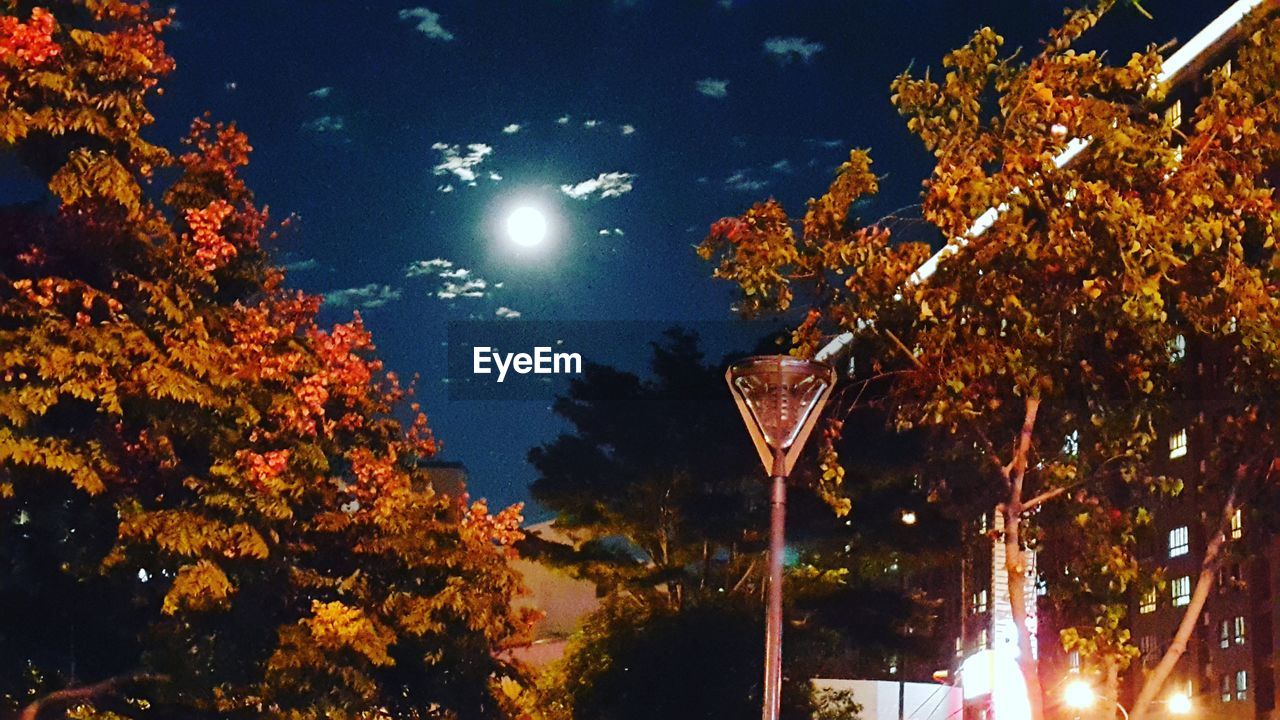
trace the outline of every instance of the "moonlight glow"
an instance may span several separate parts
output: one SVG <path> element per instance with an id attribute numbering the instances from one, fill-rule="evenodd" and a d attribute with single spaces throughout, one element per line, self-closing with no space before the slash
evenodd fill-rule
<path id="1" fill-rule="evenodd" d="M 507 228 L 508 234 L 512 241 L 521 246 L 537 246 L 545 239 L 547 232 L 547 221 L 543 214 L 535 208 L 527 206 L 516 208 L 507 218 Z"/>

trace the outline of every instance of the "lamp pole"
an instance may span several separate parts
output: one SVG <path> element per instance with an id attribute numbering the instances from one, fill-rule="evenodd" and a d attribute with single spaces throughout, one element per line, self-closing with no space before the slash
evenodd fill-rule
<path id="1" fill-rule="evenodd" d="M 726 379 L 764 467 L 770 478 L 770 534 L 766 608 L 765 656 L 762 719 L 779 720 L 782 678 L 782 590 L 785 541 L 786 481 L 835 384 L 835 371 L 825 363 L 786 356 L 757 356 L 735 363 L 726 371 Z"/>

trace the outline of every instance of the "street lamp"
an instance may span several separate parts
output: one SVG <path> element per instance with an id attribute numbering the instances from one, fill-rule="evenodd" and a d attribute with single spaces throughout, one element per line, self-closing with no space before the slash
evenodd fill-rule
<path id="1" fill-rule="evenodd" d="M 772 479 L 768 590 L 766 614 L 765 660 L 762 719 L 778 720 L 781 689 L 782 583 L 786 493 L 786 481 L 835 384 L 835 370 L 825 363 L 786 356 L 756 356 L 736 363 L 727 370 L 726 379 L 765 469 Z"/>
<path id="2" fill-rule="evenodd" d="M 1089 683 L 1082 679 L 1076 679 L 1068 683 L 1064 691 L 1063 699 L 1066 705 L 1074 710 L 1081 711 L 1086 710 L 1093 706 L 1097 699 L 1096 691 Z M 1125 720 L 1129 718 L 1129 712 L 1118 701 L 1114 703 Z"/>
<path id="3" fill-rule="evenodd" d="M 1166 707 L 1170 714 L 1175 715 L 1189 715 L 1192 711 L 1192 703 L 1189 695 L 1182 693 L 1174 693 L 1166 702 Z"/>

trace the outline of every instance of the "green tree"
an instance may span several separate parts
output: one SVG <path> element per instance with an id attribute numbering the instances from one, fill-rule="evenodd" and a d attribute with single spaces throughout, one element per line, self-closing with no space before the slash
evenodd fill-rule
<path id="1" fill-rule="evenodd" d="M 1098 665 L 1122 665 L 1132 653 L 1119 620 L 1135 583 L 1131 536 L 1148 512 L 1142 505 L 1115 505 L 1107 483 L 1124 483 L 1131 497 L 1178 492 L 1188 477 L 1163 476 L 1150 466 L 1157 443 L 1183 405 L 1190 375 L 1176 348 L 1192 347 L 1224 409 L 1203 432 L 1217 440 L 1197 489 L 1201 501 L 1223 507 L 1191 604 L 1169 653 L 1147 680 L 1133 713 L 1142 718 L 1184 647 L 1221 558 L 1222 532 L 1235 509 L 1272 479 L 1274 394 L 1262 390 L 1277 368 L 1275 214 L 1268 170 L 1276 160 L 1276 56 L 1280 26 L 1255 19 L 1231 68 L 1210 73 L 1211 89 L 1183 125 L 1162 114 L 1165 91 L 1159 54 L 1151 47 L 1118 65 L 1072 46 L 1113 4 L 1105 1 L 1070 13 L 1039 52 L 1025 60 L 1002 54 L 1002 37 L 987 27 L 943 59 L 943 76 L 903 74 L 892 83 L 892 101 L 937 162 L 921 200 L 923 218 L 952 241 L 937 259 L 923 243 L 892 243 L 886 227 L 849 217 L 851 202 L 878 189 L 866 152 L 854 150 L 826 194 L 811 202 L 798 228 L 772 199 L 714 225 L 699 252 L 718 261 L 717 276 L 739 283 L 747 312 L 789 307 L 798 288 L 812 311 L 796 332 L 794 353 L 811 356 L 828 333 L 846 330 L 877 344 L 883 369 L 895 373 L 890 402 L 897 428 L 934 427 L 952 438 L 941 450 L 982 470 L 1001 499 L 1010 579 L 1023 577 L 1023 548 L 1052 524 L 1036 516 L 1068 491 L 1092 510 L 1075 514 L 1093 537 L 1123 551 L 1109 560 L 1090 549 L 1092 580 L 1116 569 L 1096 596 L 1096 618 L 1067 639 L 1098 651 Z M 1042 695 L 1023 608 L 1023 583 L 1008 583 L 1035 717 L 1042 717 Z"/>
<path id="2" fill-rule="evenodd" d="M 169 20 L 153 18 L 144 2 L 68 0 L 29 10 L 29 3 L 0 4 L 0 140 L 51 192 L 44 201 L 0 210 L 0 609 L 0 704 L 30 720 L 73 708 L 75 717 L 364 717 L 501 718 L 531 710 L 521 671 L 497 652 L 523 632 L 529 619 L 509 607 L 521 584 L 507 563 L 520 536 L 518 507 L 491 514 L 485 504 L 436 493 L 420 461 L 436 451 L 425 417 L 393 374 L 383 369 L 359 317 L 326 330 L 316 324 L 319 299 L 288 290 L 266 251 L 269 218 L 239 177 L 251 147 L 236 127 L 198 119 L 176 157 L 139 134 L 152 121 L 145 102 L 173 66 L 159 37 Z M 141 190 L 161 167 L 177 178 L 160 199 Z"/>

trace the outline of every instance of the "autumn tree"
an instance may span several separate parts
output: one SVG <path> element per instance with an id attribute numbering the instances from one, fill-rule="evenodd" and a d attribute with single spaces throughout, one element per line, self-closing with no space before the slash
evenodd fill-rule
<path id="1" fill-rule="evenodd" d="M 1135 583 L 1131 534 L 1149 518 L 1150 504 L 1114 502 L 1196 487 L 1197 501 L 1217 508 L 1196 589 L 1170 650 L 1147 679 L 1133 714 L 1141 719 L 1183 650 L 1222 557 L 1223 530 L 1232 513 L 1274 481 L 1274 383 L 1277 366 L 1277 291 L 1271 175 L 1277 148 L 1277 59 L 1280 25 L 1254 17 L 1230 68 L 1209 72 L 1209 90 L 1182 124 L 1162 111 L 1170 83 L 1155 47 L 1116 63 L 1073 46 L 1113 5 L 1106 0 L 1069 14 L 1034 56 L 1023 59 L 1003 52 L 1003 38 L 987 27 L 944 58 L 942 75 L 904 73 L 892 83 L 892 101 L 937 163 L 922 196 L 922 218 L 951 240 L 935 259 L 926 244 L 893 241 L 886 225 L 850 217 L 851 202 L 878 190 L 867 152 L 853 151 L 830 187 L 796 223 L 772 199 L 714 225 L 699 252 L 718 263 L 716 275 L 740 284 L 746 312 L 788 308 L 799 295 L 811 311 L 796 332 L 794 354 L 808 357 L 836 332 L 847 331 L 879 345 L 879 363 L 862 372 L 893 375 L 893 419 L 898 428 L 935 427 L 952 439 L 937 448 L 985 471 L 1003 517 L 1009 587 L 1022 665 L 1038 719 L 1043 699 L 1023 606 L 1024 550 L 1030 542 L 1055 543 L 1046 514 L 1071 510 L 1088 535 L 1122 553 L 1109 559 L 1090 548 L 1088 578 L 1098 582 L 1095 623 L 1083 623 L 1066 640 L 1096 652 L 1095 666 L 1123 665 L 1132 654 L 1122 620 Z M 1153 464 L 1155 453 L 1193 386 L 1209 387 L 1217 412 L 1203 414 L 1204 434 L 1216 440 L 1201 475 L 1162 473 Z"/>
<path id="2" fill-rule="evenodd" d="M 392 372 L 384 370 L 359 317 L 325 330 L 317 324 L 318 298 L 287 290 L 265 247 L 275 233 L 240 176 L 252 148 L 235 126 L 197 119 L 177 155 L 144 139 L 148 100 L 174 66 L 159 37 L 169 20 L 153 16 L 145 2 L 70 0 L 37 7 L 7 1 L 0 16 L 0 116 L 4 148 L 50 189 L 48 199 L 0 211 L 0 608 L 0 702 L 28 720 L 74 709 L 74 717 L 309 717 L 502 718 L 531 709 L 521 670 L 497 652 L 524 632 L 529 619 L 509 607 L 521 584 L 507 563 L 520 536 L 518 506 L 491 514 L 485 503 L 438 494 L 421 462 L 436 450 L 424 415 Z M 148 188 L 161 169 L 176 179 L 159 197 Z"/>

